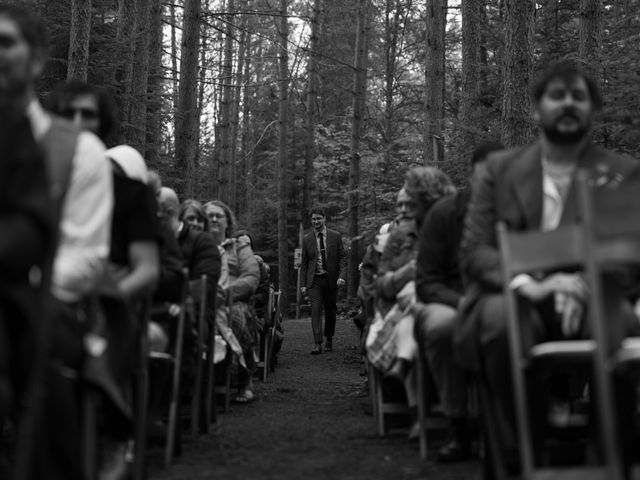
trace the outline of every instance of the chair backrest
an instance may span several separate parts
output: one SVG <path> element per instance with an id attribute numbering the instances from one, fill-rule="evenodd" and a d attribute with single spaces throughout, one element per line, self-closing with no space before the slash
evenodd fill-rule
<path id="1" fill-rule="evenodd" d="M 188 283 L 188 290 L 190 299 L 194 302 L 197 307 L 197 311 L 194 309 L 195 316 L 193 320 L 199 322 L 201 316 L 203 321 L 206 319 L 207 299 L 207 275 L 203 274 L 200 278 L 191 280 Z"/>
<path id="2" fill-rule="evenodd" d="M 518 299 L 509 284 L 514 276 L 521 273 L 541 272 L 571 268 L 581 270 L 590 287 L 589 304 L 587 310 L 588 321 L 595 347 L 592 352 L 595 392 L 599 415 L 600 436 L 610 478 L 621 478 L 621 464 L 612 381 L 610 376 L 613 352 L 616 347 L 611 340 L 611 322 L 615 321 L 605 310 L 606 300 L 603 293 L 602 274 L 614 264 L 640 264 L 640 182 L 636 181 L 619 184 L 614 188 L 594 188 L 584 172 L 579 172 L 576 182 L 579 219 L 575 224 L 562 225 L 553 231 L 508 232 L 504 224 L 497 225 L 497 231 L 501 255 L 504 288 L 509 316 L 509 336 L 516 394 L 516 402 L 526 406 L 525 389 L 522 380 L 515 371 L 526 364 L 526 354 L 522 351 Z M 532 469 L 532 458 L 522 459 L 526 470 Z M 530 443 L 523 436 L 521 427 L 520 444 Z M 526 419 L 520 418 L 519 425 L 526 425 Z"/>

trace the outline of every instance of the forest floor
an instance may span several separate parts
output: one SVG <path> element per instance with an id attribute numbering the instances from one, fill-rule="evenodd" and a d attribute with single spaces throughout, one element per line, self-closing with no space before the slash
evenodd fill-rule
<path id="1" fill-rule="evenodd" d="M 374 418 L 364 412 L 369 402 L 364 377 L 359 375 L 362 368 L 355 351 L 356 335 L 351 322 L 344 318 L 338 318 L 333 352 L 324 352 L 318 356 L 309 355 L 312 346 L 310 318 L 283 321 L 284 342 L 276 370 L 265 382 L 255 381 L 256 400 L 249 404 L 232 404 L 230 413 L 218 415 L 218 420 L 209 435 L 195 438 L 185 435 L 182 456 L 166 469 L 161 466 L 161 450 L 153 448 L 149 456 L 149 478 L 155 480 L 189 480 L 210 479 L 235 480 L 271 480 L 288 479 L 321 480 L 328 479 L 361 480 L 411 480 L 415 479 L 472 480 L 481 479 L 480 464 L 477 459 L 461 463 L 444 465 L 436 463 L 432 456 L 426 461 L 420 460 L 417 442 L 410 442 L 407 437 L 408 428 L 399 428 L 382 437 L 377 435 Z"/>

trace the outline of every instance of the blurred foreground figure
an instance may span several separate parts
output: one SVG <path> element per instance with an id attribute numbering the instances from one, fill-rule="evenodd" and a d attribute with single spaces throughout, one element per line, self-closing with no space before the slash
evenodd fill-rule
<path id="1" fill-rule="evenodd" d="M 48 318 L 41 317 L 38 334 L 49 343 L 49 359 L 43 385 L 46 399 L 36 423 L 38 431 L 31 434 L 36 452 L 19 457 L 28 449 L 18 440 L 18 457 L 30 460 L 31 477 L 69 480 L 82 478 L 77 377 L 85 356 L 83 339 L 87 326 L 87 301 L 101 278 L 109 251 L 110 224 L 113 201 L 111 174 L 102 142 L 90 132 L 79 132 L 66 122 L 47 114 L 36 100 L 34 86 L 43 69 L 48 45 L 46 29 L 40 19 L 27 7 L 0 2 L 0 105 L 28 118 L 32 135 L 44 155 L 48 177 L 49 206 L 52 224 L 58 228 L 58 250 L 49 252 L 53 257 L 51 292 L 47 307 Z M 24 244 L 42 236 L 20 234 L 19 241 Z M 10 237 L 3 230 L 3 243 Z M 26 465 L 18 461 L 19 469 Z"/>
<path id="2" fill-rule="evenodd" d="M 572 187 L 578 170 L 584 170 L 593 180 L 596 188 L 612 188 L 632 177 L 638 177 L 638 162 L 595 146 L 590 139 L 591 122 L 602 101 L 597 86 L 589 75 L 571 63 L 557 63 L 545 70 L 533 87 L 534 117 L 540 129 L 539 139 L 534 144 L 492 154 L 485 163 L 476 168 L 461 246 L 461 268 L 468 281 L 464 297 L 460 305 L 461 316 L 455 338 L 458 357 L 466 368 L 480 372 L 487 381 L 495 408 L 501 418 L 496 427 L 498 436 L 503 442 L 503 451 L 508 470 L 519 471 L 517 452 L 511 447 L 516 445 L 516 436 L 505 301 L 502 291 L 502 278 L 495 229 L 496 222 L 503 221 L 512 230 L 554 230 L 561 224 L 577 221 L 575 191 Z M 537 277 L 517 276 L 510 285 L 526 303 L 528 318 L 522 324 L 523 338 L 527 339 L 525 349 L 545 340 L 587 337 L 583 315 L 589 290 L 580 272 L 556 272 Z M 638 322 L 619 288 L 617 297 L 608 299 L 611 305 L 617 304 L 623 321 L 612 325 L 612 338 L 618 338 L 637 330 Z M 554 382 L 548 387 L 552 396 L 566 396 L 566 382 Z"/>

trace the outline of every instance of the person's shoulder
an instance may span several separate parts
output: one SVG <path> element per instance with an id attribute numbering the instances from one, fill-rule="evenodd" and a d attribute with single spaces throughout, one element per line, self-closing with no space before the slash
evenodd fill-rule
<path id="1" fill-rule="evenodd" d="M 512 168 L 529 157 L 539 149 L 538 141 L 530 144 L 496 151 L 489 153 L 485 162 L 486 168 L 495 171 L 503 171 Z"/>

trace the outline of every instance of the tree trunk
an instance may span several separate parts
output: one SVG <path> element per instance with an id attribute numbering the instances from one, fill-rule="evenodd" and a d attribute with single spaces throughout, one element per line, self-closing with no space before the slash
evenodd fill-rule
<path id="1" fill-rule="evenodd" d="M 224 56 L 221 79 L 223 86 L 220 114 L 221 121 L 220 130 L 221 149 L 220 156 L 220 171 L 219 186 L 220 190 L 219 195 L 222 200 L 231 206 L 231 182 L 233 182 L 231 167 L 231 114 L 233 90 L 233 39 L 234 35 L 233 22 L 233 14 L 235 10 L 235 4 L 234 0 L 227 0 L 224 51 Z"/>
<path id="2" fill-rule="evenodd" d="M 68 55 L 67 80 L 80 80 L 86 82 L 87 78 L 89 51 L 92 5 L 92 0 L 72 0 L 72 6 L 69 50 Z"/>
<path id="3" fill-rule="evenodd" d="M 244 65 L 246 60 L 247 48 L 247 39 L 249 35 L 246 26 L 246 22 L 243 21 L 237 64 L 234 82 L 234 88 L 231 115 L 230 144 L 230 155 L 229 159 L 231 168 L 231 193 L 232 207 L 238 216 L 242 215 L 240 198 L 238 194 L 238 185 L 240 181 L 238 174 L 239 169 L 237 163 L 237 152 L 239 125 L 240 110 Z"/>
<path id="4" fill-rule="evenodd" d="M 180 59 L 180 77 L 178 101 L 178 108 L 176 112 L 176 130 L 175 134 L 176 150 L 175 154 L 177 167 L 186 180 L 185 190 L 188 197 L 193 196 L 195 183 L 194 174 L 195 161 L 196 157 L 199 124 L 197 104 L 197 89 L 201 0 L 185 0 L 184 16 Z"/>
<path id="5" fill-rule="evenodd" d="M 116 98 L 119 109 L 123 132 L 127 131 L 128 127 L 129 109 L 131 102 L 132 85 L 134 64 L 134 58 L 136 46 L 135 36 L 138 26 L 138 2 L 129 0 L 120 0 L 118 12 L 118 26 L 116 38 L 116 42 L 121 50 L 122 55 L 119 59 L 118 84 L 118 94 Z"/>
<path id="6" fill-rule="evenodd" d="M 480 56 L 480 38 L 479 23 L 484 7 L 484 0 L 462 0 L 461 4 L 462 26 L 462 76 L 460 118 L 461 127 L 460 144 L 460 151 L 464 159 L 470 158 L 470 154 L 478 140 L 480 122 L 478 116 L 479 112 L 480 78 L 479 74 Z"/>
<path id="7" fill-rule="evenodd" d="M 160 146 L 162 138 L 162 121 L 161 117 L 162 99 L 162 88 L 164 72 L 162 64 L 162 48 L 163 44 L 162 31 L 162 18 L 163 8 L 161 3 L 156 1 L 152 1 L 151 5 L 149 38 L 150 36 L 149 51 L 148 90 L 146 140 L 146 150 L 145 158 L 150 168 L 158 168 L 160 159 Z"/>
<path id="8" fill-rule="evenodd" d="M 178 60 L 178 44 L 176 30 L 177 32 L 177 26 L 176 5 L 173 1 L 169 3 L 170 15 L 170 31 L 171 43 L 170 47 L 171 55 L 171 65 L 172 69 L 171 74 L 172 81 L 173 103 L 174 111 L 178 109 L 179 83 Z"/>
<path id="9" fill-rule="evenodd" d="M 444 117 L 444 92 L 445 42 L 447 0 L 427 0 L 426 39 L 425 109 L 424 161 L 425 165 L 430 164 L 437 165 L 444 160 L 443 123 Z"/>
<path id="10" fill-rule="evenodd" d="M 279 63 L 279 153 L 277 183 L 278 201 L 278 253 L 279 287 L 281 294 L 281 299 L 284 312 L 288 307 L 288 274 L 289 267 L 287 225 L 287 207 L 289 174 L 287 148 L 289 104 L 288 97 L 288 37 L 287 0 L 279 0 L 280 15 L 278 32 L 280 39 L 278 63 Z"/>
<path id="11" fill-rule="evenodd" d="M 383 167 L 384 171 L 391 165 L 392 159 L 392 152 L 395 141 L 395 137 L 396 123 L 394 119 L 394 95 L 396 88 L 396 82 L 397 46 L 401 6 L 399 0 L 386 0 L 385 25 L 385 80 L 384 95 L 385 99 L 384 116 L 384 163 Z"/>
<path id="12" fill-rule="evenodd" d="M 135 41 L 136 45 L 132 74 L 131 96 L 129 115 L 129 126 L 126 141 L 144 155 L 145 151 L 147 103 L 149 68 L 151 5 L 152 0 L 136 0 L 138 4 L 138 27 Z"/>
<path id="13" fill-rule="evenodd" d="M 353 100 L 353 114 L 351 138 L 351 155 L 349 177 L 348 202 L 349 220 L 349 239 L 350 243 L 348 269 L 348 295 L 355 298 L 358 285 L 359 277 L 358 265 L 360 261 L 359 243 L 359 200 L 360 178 L 360 146 L 365 108 L 369 23 L 370 0 L 359 0 L 357 22 L 356 48 L 354 61 Z"/>
<path id="14" fill-rule="evenodd" d="M 529 97 L 528 98 L 529 79 L 532 73 L 532 60 L 533 56 L 532 47 L 534 8 L 533 0 L 505 0 L 505 41 L 503 77 L 502 136 L 502 143 L 508 147 L 526 144 L 531 140 L 532 128 Z"/>
<path id="15" fill-rule="evenodd" d="M 301 220 L 305 228 L 310 227 L 310 211 L 312 207 L 312 200 L 314 169 L 313 161 L 316 155 L 315 138 L 315 129 L 318 117 L 317 106 L 318 70 L 318 29 L 322 8 L 322 0 L 314 0 L 311 20 L 310 39 L 309 57 L 308 62 L 308 81 L 306 101 L 306 109 L 305 128 L 306 132 L 305 157 L 303 178 L 302 201 L 302 216 Z"/>
<path id="16" fill-rule="evenodd" d="M 599 80 L 601 75 L 601 56 L 603 41 L 603 0 L 580 0 L 580 7 L 579 42 L 579 55 L 586 68 Z"/>

